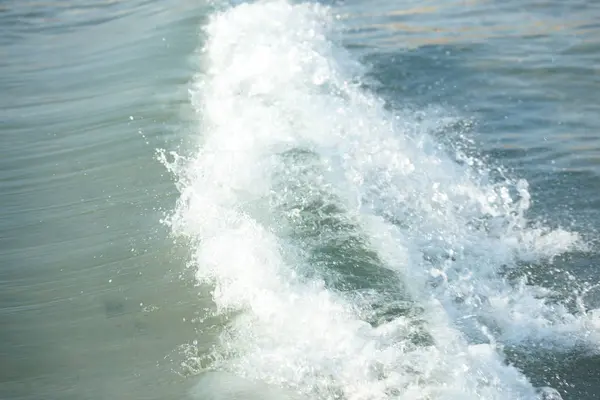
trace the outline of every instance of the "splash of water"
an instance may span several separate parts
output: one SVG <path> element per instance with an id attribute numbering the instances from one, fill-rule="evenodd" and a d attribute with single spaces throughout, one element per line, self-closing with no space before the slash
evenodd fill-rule
<path id="1" fill-rule="evenodd" d="M 213 298 L 218 312 L 235 315 L 224 329 L 210 367 L 249 379 L 283 387 L 315 399 L 531 399 L 541 396 L 525 376 L 503 360 L 502 346 L 536 342 L 553 346 L 598 345 L 597 322 L 593 315 L 574 315 L 559 303 L 551 302 L 549 290 L 507 278 L 505 273 L 527 262 L 541 262 L 582 246 L 578 234 L 536 225 L 525 218 L 531 200 L 526 181 L 496 180 L 464 156 L 459 163 L 410 115 L 395 116 L 385 109 L 381 100 L 360 86 L 363 67 L 327 37 L 336 19 L 326 7 L 275 0 L 239 5 L 214 14 L 206 28 L 207 42 L 200 52 L 203 72 L 197 75 L 190 93 L 202 133 L 197 153 L 166 164 L 176 174 L 181 195 L 176 209 L 168 222 L 175 234 L 192 238 L 197 280 L 214 285 Z"/>

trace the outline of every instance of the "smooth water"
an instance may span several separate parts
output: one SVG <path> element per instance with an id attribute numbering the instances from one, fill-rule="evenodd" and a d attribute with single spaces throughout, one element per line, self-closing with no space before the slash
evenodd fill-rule
<path id="1" fill-rule="evenodd" d="M 305 3 L 282 0 L 224 3 L 137 1 L 124 2 L 5 1 L 0 4 L 0 127 L 2 136 L 0 238 L 0 399 L 589 399 L 600 398 L 600 299 L 596 226 L 600 220 L 600 100 L 600 6 L 593 1 L 383 2 Z"/>

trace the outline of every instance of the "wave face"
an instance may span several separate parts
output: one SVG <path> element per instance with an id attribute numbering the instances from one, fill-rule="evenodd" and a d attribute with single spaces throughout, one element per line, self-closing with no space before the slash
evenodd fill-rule
<path id="1" fill-rule="evenodd" d="M 531 284 L 531 265 L 543 268 L 556 256 L 586 248 L 578 233 L 546 227 L 527 218 L 531 198 L 526 181 L 509 179 L 452 146 L 442 145 L 433 132 L 451 128 L 447 118 L 391 110 L 364 84 L 365 68 L 331 38 L 339 21 L 328 7 L 275 0 L 236 5 L 214 13 L 205 27 L 206 43 L 199 53 L 201 67 L 189 92 L 198 116 L 198 149 L 190 156 L 178 156 L 166 165 L 176 175 L 181 196 L 168 222 L 175 235 L 190 238 L 197 281 L 210 285 L 216 314 L 227 317 L 218 344 L 202 363 L 203 368 L 230 374 L 223 384 L 230 386 L 231 376 L 280 388 L 311 399 L 514 399 L 561 398 L 550 389 L 534 388 L 524 372 L 512 366 L 504 356 L 507 345 L 522 352 L 540 350 L 597 349 L 599 324 L 596 312 L 570 307 L 548 289 Z"/>

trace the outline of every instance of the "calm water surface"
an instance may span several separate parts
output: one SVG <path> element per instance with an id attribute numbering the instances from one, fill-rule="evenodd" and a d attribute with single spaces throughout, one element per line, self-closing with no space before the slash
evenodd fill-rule
<path id="1" fill-rule="evenodd" d="M 0 2 L 0 298 L 0 399 L 158 399 L 209 398 L 418 399 L 531 398 L 540 387 L 552 387 L 565 399 L 600 399 L 600 301 L 597 234 L 600 210 L 600 4 L 596 1 L 353 1 L 331 4 L 327 16 L 309 6 L 279 0 L 231 5 L 186 1 L 8 1 Z M 325 161 L 331 174 L 313 173 L 303 151 Z M 387 229 L 370 221 L 380 217 L 399 234 L 384 240 L 379 235 Z M 428 334 L 413 340 L 412 323 L 422 319 Z M 513 200 L 493 200 L 488 190 L 495 181 L 498 194 L 505 190 Z M 274 161 L 283 150 L 291 154 L 290 161 Z M 165 149 L 167 162 L 160 163 L 157 149 Z M 176 164 L 171 151 L 185 158 Z M 515 277 L 529 278 L 524 288 Z M 527 190 L 515 182 L 526 179 Z"/>

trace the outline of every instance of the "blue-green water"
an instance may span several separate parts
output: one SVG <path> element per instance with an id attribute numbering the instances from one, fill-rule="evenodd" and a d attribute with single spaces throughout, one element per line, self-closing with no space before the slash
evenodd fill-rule
<path id="1" fill-rule="evenodd" d="M 232 399 L 293 398 L 362 400 L 389 399 L 533 399 L 537 398 L 592 399 L 600 397 L 600 300 L 596 225 L 600 218 L 600 5 L 592 1 L 470 1 L 301 3 L 278 0 L 230 4 L 183 1 L 26 2 L 0 2 L 0 239 L 0 399 Z"/>

